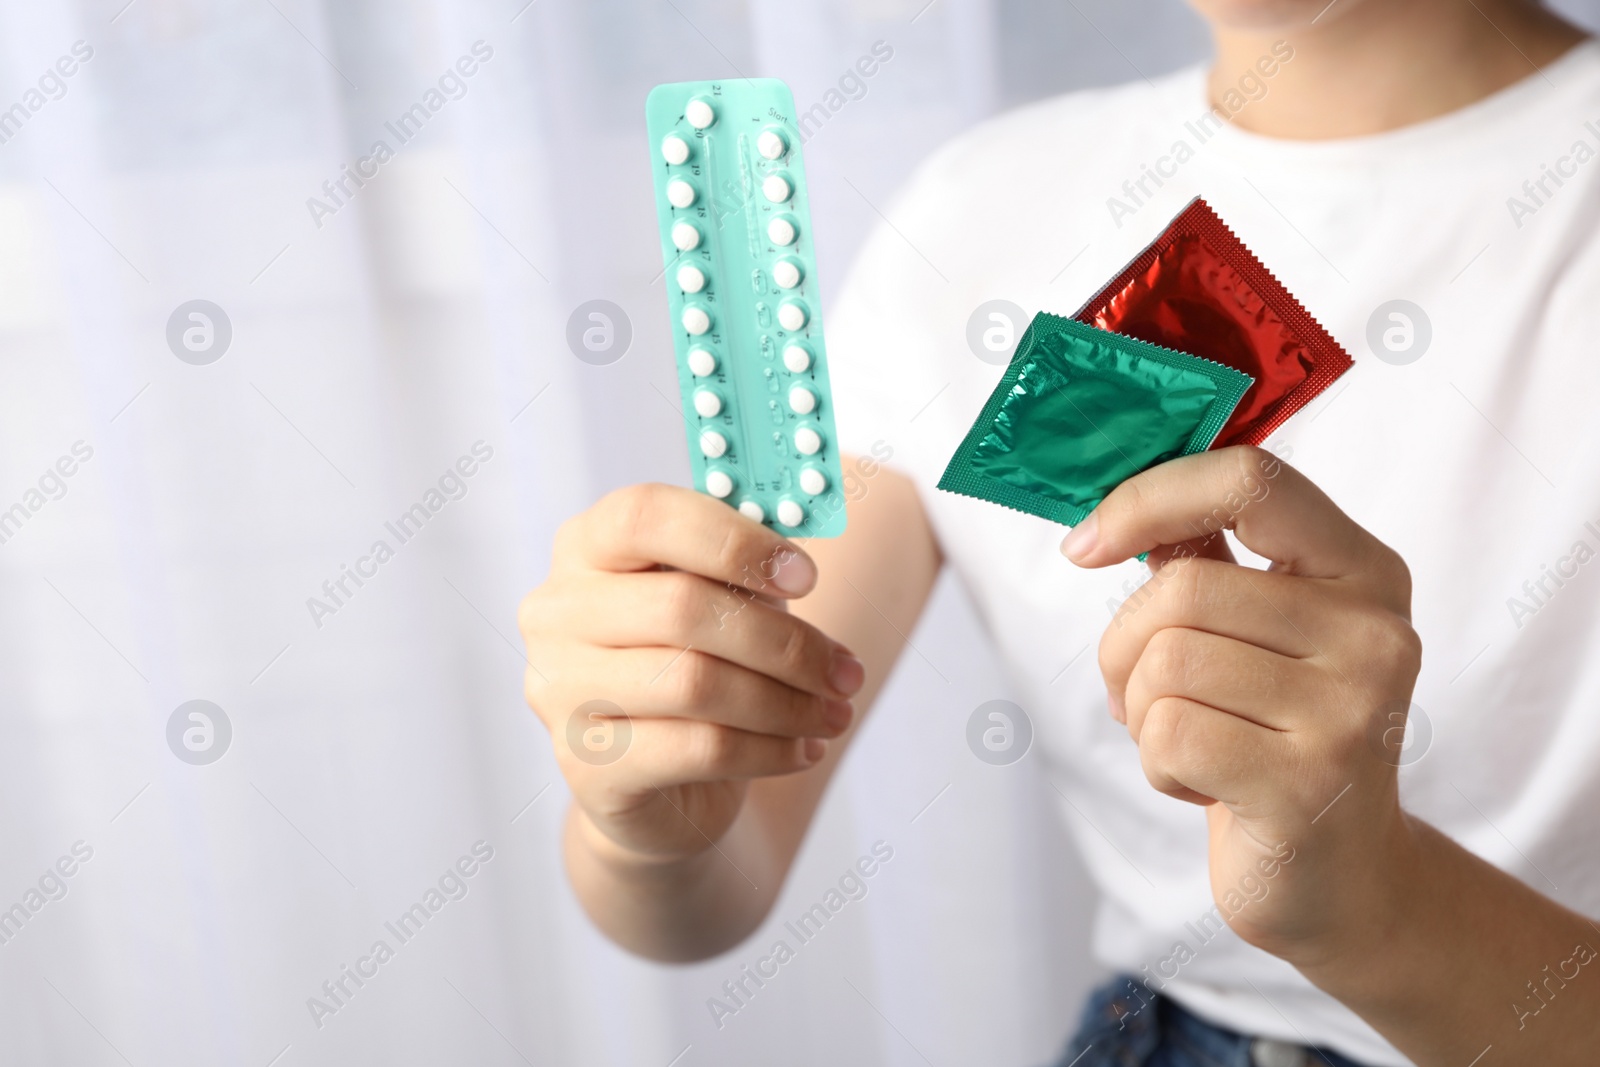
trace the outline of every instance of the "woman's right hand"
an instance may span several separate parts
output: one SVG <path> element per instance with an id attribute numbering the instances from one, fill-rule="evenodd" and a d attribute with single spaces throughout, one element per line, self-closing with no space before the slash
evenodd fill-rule
<path id="1" fill-rule="evenodd" d="M 817 582 L 816 564 L 793 543 L 717 500 L 681 487 L 640 485 L 617 490 L 564 524 L 557 534 L 549 576 L 523 600 L 518 617 L 527 646 L 526 699 L 551 734 L 558 761 L 580 811 L 604 838 L 638 857 L 670 861 L 710 849 L 737 817 L 750 779 L 799 773 L 817 765 L 855 715 L 848 698 L 862 688 L 865 668 L 846 648 L 787 611 L 787 600 L 805 595 Z"/>

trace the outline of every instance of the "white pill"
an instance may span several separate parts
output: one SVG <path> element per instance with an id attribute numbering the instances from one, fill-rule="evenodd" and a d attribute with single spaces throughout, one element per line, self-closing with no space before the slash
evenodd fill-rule
<path id="1" fill-rule="evenodd" d="M 765 522 L 765 512 L 760 504 L 753 500 L 745 500 L 739 504 L 738 509 L 740 513 L 756 522 Z"/>
<path id="2" fill-rule="evenodd" d="M 791 221 L 785 218 L 780 217 L 774 219 L 769 223 L 767 231 L 770 240 L 776 245 L 783 247 L 789 246 L 796 240 L 797 234 L 796 228 Z"/>
<path id="3" fill-rule="evenodd" d="M 769 160 L 778 160 L 784 155 L 788 147 L 785 137 L 778 131 L 769 129 L 761 133 L 757 140 L 757 148 L 761 155 Z"/>
<path id="4" fill-rule="evenodd" d="M 689 334 L 697 336 L 705 334 L 710 329 L 710 317 L 702 307 L 690 306 L 683 311 L 682 318 L 683 327 Z"/>
<path id="5" fill-rule="evenodd" d="M 787 499 L 779 502 L 777 509 L 777 519 L 781 525 L 792 528 L 799 527 L 805 520 L 805 514 L 803 509 L 798 503 Z"/>
<path id="6" fill-rule="evenodd" d="M 719 458 L 725 454 L 728 446 L 726 438 L 720 433 L 714 430 L 706 429 L 700 433 L 700 447 L 703 455 L 709 458 Z"/>
<path id="7" fill-rule="evenodd" d="M 810 496 L 817 496 L 824 492 L 828 484 L 826 474 L 818 468 L 808 467 L 801 471 L 798 479 L 801 489 Z"/>
<path id="8" fill-rule="evenodd" d="M 700 389 L 695 392 L 693 399 L 694 408 L 699 415 L 704 418 L 711 418 L 717 416 L 722 410 L 722 401 L 716 393 L 706 389 Z"/>
<path id="9" fill-rule="evenodd" d="M 800 283 L 802 276 L 800 268 L 797 264 L 789 260 L 779 260 L 773 267 L 772 273 L 775 283 L 781 288 L 787 290 L 796 288 Z"/>
<path id="10" fill-rule="evenodd" d="M 808 320 L 808 314 L 805 306 L 797 302 L 786 302 L 779 307 L 778 320 L 781 326 L 787 331 L 794 332 L 804 328 Z"/>
<path id="11" fill-rule="evenodd" d="M 706 281 L 704 273 L 698 268 L 687 263 L 679 269 L 677 276 L 678 286 L 686 293 L 698 293 L 704 288 Z"/>
<path id="12" fill-rule="evenodd" d="M 663 156 L 667 163 L 674 166 L 680 165 L 686 162 L 690 154 L 690 146 L 684 139 L 675 135 L 669 135 L 663 139 L 661 148 Z"/>
<path id="13" fill-rule="evenodd" d="M 673 227 L 671 233 L 672 240 L 676 248 L 682 252 L 689 252 L 699 247 L 701 240 L 701 233 L 693 224 L 686 222 L 678 222 Z"/>
<path id="14" fill-rule="evenodd" d="M 788 396 L 789 407 L 798 414 L 809 414 L 816 408 L 817 400 L 815 393 L 803 385 L 796 385 L 790 389 Z"/>
<path id="15" fill-rule="evenodd" d="M 809 427 L 802 427 L 795 432 L 794 441 L 797 451 L 804 455 L 815 455 L 820 451 L 822 444 L 821 438 L 817 431 Z"/>
<path id="16" fill-rule="evenodd" d="M 689 101 L 685 111 L 685 117 L 689 123 L 697 129 L 706 129 L 715 122 L 715 112 L 710 103 L 704 100 L 697 99 Z"/>
<path id="17" fill-rule="evenodd" d="M 687 362 L 692 374 L 698 377 L 705 377 L 714 373 L 717 367 L 717 362 L 713 353 L 703 348 L 693 348 L 688 354 Z"/>
<path id="18" fill-rule="evenodd" d="M 803 347 L 798 345 L 790 345 L 783 351 L 783 361 L 786 369 L 793 373 L 798 374 L 806 372 L 811 366 L 811 353 Z"/>
<path id="19" fill-rule="evenodd" d="M 694 204 L 697 196 L 696 190 L 692 184 L 682 179 L 675 179 L 668 183 L 666 193 L 669 203 L 676 208 L 685 209 Z"/>
<path id="20" fill-rule="evenodd" d="M 782 203 L 788 201 L 792 195 L 792 188 L 788 179 L 783 174 L 772 174 L 765 179 L 762 187 L 764 196 L 772 203 Z"/>
<path id="21" fill-rule="evenodd" d="M 706 474 L 706 491 L 711 495 L 719 499 L 726 498 L 732 493 L 734 486 L 732 477 L 724 471 L 718 470 L 712 470 Z"/>

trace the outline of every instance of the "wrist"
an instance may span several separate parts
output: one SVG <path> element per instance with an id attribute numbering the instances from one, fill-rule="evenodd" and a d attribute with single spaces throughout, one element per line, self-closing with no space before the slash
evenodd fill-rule
<path id="1" fill-rule="evenodd" d="M 612 940 L 638 955 L 664 962 L 690 962 L 704 959 L 733 947 L 758 926 L 771 902 L 771 896 L 756 890 L 721 849 L 708 845 L 698 852 L 665 854 L 639 851 L 612 839 L 575 803 L 568 811 L 564 844 L 567 872 L 576 896 L 591 920 Z"/>
<path id="2" fill-rule="evenodd" d="M 1355 892 L 1341 891 L 1336 895 L 1338 919 L 1318 938 L 1303 945 L 1286 958 L 1314 984 L 1351 1007 L 1369 997 L 1390 995 L 1384 991 L 1406 986 L 1413 963 L 1419 959 L 1417 946 L 1426 939 L 1429 908 L 1439 899 L 1432 878 L 1442 867 L 1428 858 L 1434 833 L 1424 824 L 1396 808 L 1396 818 L 1381 836 L 1378 844 L 1356 861 L 1357 875 L 1346 882 Z"/>
<path id="3" fill-rule="evenodd" d="M 579 803 L 573 802 L 569 808 L 566 823 L 566 845 L 570 858 L 574 852 L 581 854 L 588 864 L 612 877 L 635 881 L 662 881 L 685 877 L 688 873 L 704 866 L 708 854 L 714 855 L 711 843 L 702 838 L 698 848 L 685 850 L 681 848 L 659 849 L 641 848 L 619 840 L 604 830 Z"/>

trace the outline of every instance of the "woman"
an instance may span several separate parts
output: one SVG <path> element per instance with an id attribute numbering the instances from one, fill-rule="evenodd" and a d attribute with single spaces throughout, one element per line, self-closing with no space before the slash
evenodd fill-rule
<path id="1" fill-rule="evenodd" d="M 832 314 L 830 341 L 843 443 L 877 460 L 854 465 L 848 533 L 801 547 L 691 491 L 646 485 L 613 493 L 563 528 L 548 581 L 524 602 L 530 660 L 563 668 L 529 676 L 529 702 L 550 728 L 573 794 L 565 861 L 585 908 L 617 943 L 657 960 L 695 960 L 727 949 L 753 931 L 771 905 L 830 777 L 904 645 L 944 564 L 961 574 L 1008 661 L 1103 897 L 1095 949 L 1122 976 L 1091 1002 L 1063 1064 L 1589 1064 L 1600 1032 L 1600 869 L 1592 823 L 1600 796 L 1600 722 L 1592 710 L 1600 654 L 1589 520 L 1600 519 L 1600 443 L 1586 430 L 1599 392 L 1593 349 L 1600 178 L 1600 48 L 1540 5 L 1505 0 L 1196 0 L 1217 46 L 1210 70 L 1053 100 L 987 123 L 930 159 L 866 247 Z M 1200 193 L 1358 358 L 1351 375 L 1259 449 L 1226 449 L 1169 463 L 1126 482 L 1057 547 L 1049 524 L 932 488 L 999 371 L 965 348 L 968 316 L 991 300 L 1068 313 Z M 611 699 L 633 719 L 628 757 L 597 767 L 573 755 L 566 724 L 580 703 Z M 1172 556 L 1220 501 L 1264 484 L 1231 519 L 1238 543 L 1273 569 L 1243 566 L 1218 542 L 1187 561 Z M 1148 550 L 1157 573 L 1137 598 L 1128 595 L 1129 561 Z M 1100 676 L 1062 666 L 1098 641 Z M 1408 709 L 1417 746 L 1395 752 Z"/>

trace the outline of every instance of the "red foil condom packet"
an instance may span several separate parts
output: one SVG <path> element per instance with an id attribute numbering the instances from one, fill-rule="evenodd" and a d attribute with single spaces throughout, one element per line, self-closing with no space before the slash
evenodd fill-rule
<path id="1" fill-rule="evenodd" d="M 1260 443 L 1352 366 L 1352 358 L 1203 201 L 1197 197 L 1169 224 L 1160 236 L 1074 316 L 1079 322 L 1223 364 L 1250 376 L 1255 381 L 1211 447 Z"/>

